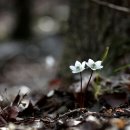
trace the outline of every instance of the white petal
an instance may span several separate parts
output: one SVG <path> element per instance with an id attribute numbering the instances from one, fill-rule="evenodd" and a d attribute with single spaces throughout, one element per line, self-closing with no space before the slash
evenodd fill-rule
<path id="1" fill-rule="evenodd" d="M 102 64 L 100 67 L 101 68 L 103 68 Z"/>
<path id="2" fill-rule="evenodd" d="M 95 63 L 97 67 L 100 66 L 101 66 L 102 61 L 96 61 Z"/>
<path id="3" fill-rule="evenodd" d="M 76 61 L 75 64 L 75 66 L 81 66 L 81 63 L 78 61 Z"/>
<path id="4" fill-rule="evenodd" d="M 95 62 L 91 59 L 89 59 L 88 62 L 90 65 L 94 64 Z"/>
<path id="5" fill-rule="evenodd" d="M 85 68 L 80 68 L 82 69 L 76 70 L 76 69 L 71 72 L 73 73 L 78 73 L 82 72 Z"/>
<path id="6" fill-rule="evenodd" d="M 96 70 L 98 69 L 96 68 L 92 68 L 91 66 L 91 69 L 95 71 Z"/>
<path id="7" fill-rule="evenodd" d="M 86 65 L 91 68 L 91 65 L 87 62 L 86 61 Z"/>
<path id="8" fill-rule="evenodd" d="M 78 73 L 81 71 L 73 70 L 72 73 L 75 73 L 73 74 Z"/>
<path id="9" fill-rule="evenodd" d="M 80 72 L 81 72 L 86 69 L 84 68 L 82 68 Z"/>
<path id="10" fill-rule="evenodd" d="M 86 62 L 87 61 L 83 61 L 82 64 L 82 68 L 85 68 Z"/>
<path id="11" fill-rule="evenodd" d="M 97 69 L 102 69 L 104 67 L 102 65 L 96 68 Z"/>
<path id="12" fill-rule="evenodd" d="M 75 66 L 71 66 L 73 65 L 69 66 L 69 67 L 72 71 L 75 70 Z"/>
<path id="13" fill-rule="evenodd" d="M 74 74 L 79 72 L 73 71 L 71 72 Z"/>

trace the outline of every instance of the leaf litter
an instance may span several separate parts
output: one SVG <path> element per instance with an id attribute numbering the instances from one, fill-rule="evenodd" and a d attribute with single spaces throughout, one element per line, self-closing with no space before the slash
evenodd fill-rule
<path id="1" fill-rule="evenodd" d="M 130 89 L 130 77 L 125 74 L 118 79 L 114 77 L 110 79 L 105 78 L 98 75 L 93 75 L 90 84 L 89 89 L 84 93 L 85 99 L 85 108 L 79 108 L 80 103 L 78 100 L 80 96 L 80 91 L 76 90 L 80 85 L 79 81 L 75 82 L 68 88 L 64 89 L 64 91 L 60 89 L 55 90 L 51 90 L 47 94 L 39 95 L 39 99 L 35 100 L 31 95 L 26 94 L 22 95 L 19 91 L 13 101 L 5 105 L 4 105 L 4 96 L 2 96 L 3 100 L 1 100 L 0 121 L 0 130 L 16 130 L 14 129 L 23 130 L 40 130 L 44 129 L 53 130 L 87 130 L 102 130 L 129 130 L 130 126 L 130 93 L 129 95 Z M 83 90 L 86 86 L 86 79 L 84 77 L 83 82 Z M 94 90 L 102 91 L 97 95 L 96 99 Z M 95 85 L 100 86 L 101 90 L 93 87 Z M 98 77 L 98 82 L 96 81 Z"/>

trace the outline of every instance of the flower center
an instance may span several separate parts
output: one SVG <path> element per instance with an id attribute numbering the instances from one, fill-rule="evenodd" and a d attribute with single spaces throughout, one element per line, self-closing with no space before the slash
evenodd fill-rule
<path id="1" fill-rule="evenodd" d="M 96 68 L 96 64 L 92 64 L 92 68 Z"/>
<path id="2" fill-rule="evenodd" d="M 80 66 L 76 66 L 76 70 L 80 70 Z"/>

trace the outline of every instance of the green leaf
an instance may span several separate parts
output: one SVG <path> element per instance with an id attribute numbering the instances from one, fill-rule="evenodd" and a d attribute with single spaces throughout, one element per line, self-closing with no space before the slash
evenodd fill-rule
<path id="1" fill-rule="evenodd" d="M 125 69 L 129 67 L 130 67 L 130 64 L 126 64 L 126 65 L 120 67 L 114 70 L 114 72 L 117 72 Z"/>
<path id="2" fill-rule="evenodd" d="M 109 47 L 106 47 L 105 52 L 104 51 L 102 58 L 101 57 L 102 61 L 103 63 L 106 58 L 107 58 L 109 50 Z"/>

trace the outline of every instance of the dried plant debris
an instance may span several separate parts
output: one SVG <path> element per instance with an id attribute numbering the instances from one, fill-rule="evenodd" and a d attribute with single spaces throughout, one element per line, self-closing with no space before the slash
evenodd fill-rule
<path id="1" fill-rule="evenodd" d="M 39 100 L 35 102 L 30 99 L 27 100 L 27 97 L 26 99 L 24 98 L 28 95 L 21 95 L 20 92 L 16 95 L 15 99 L 7 106 L 1 109 L 0 114 L 0 126 L 4 126 L 9 124 L 11 122 L 15 124 L 29 124 L 27 125 L 34 123 L 38 120 L 41 122 L 47 123 L 55 122 L 53 121 L 55 120 L 50 118 L 55 118 L 58 114 L 63 113 L 69 109 L 70 108 L 72 109 L 74 105 L 74 98 L 72 94 L 70 93 L 58 91 L 54 91 L 52 92 L 54 93 L 50 92 L 46 95 L 43 95 Z"/>
<path id="2" fill-rule="evenodd" d="M 115 80 L 115 78 L 109 79 L 102 77 L 98 75 L 93 75 L 90 84 L 89 89 L 84 93 L 85 97 L 85 108 L 79 108 L 79 104 L 78 99 L 80 96 L 80 91 L 75 90 L 75 83 L 66 90 L 51 90 L 45 95 L 39 95 L 39 99 L 37 98 L 35 99 L 26 93 L 23 94 L 19 91 L 14 100 L 7 105 L 3 105 L 5 100 L 3 95 L 0 101 L 1 105 L 0 114 L 0 130 L 58 130 L 114 130 L 130 130 L 130 95 L 129 93 L 130 79 L 127 75 L 126 79 L 122 76 Z M 86 84 L 85 78 L 83 81 L 84 90 L 86 85 Z"/>

